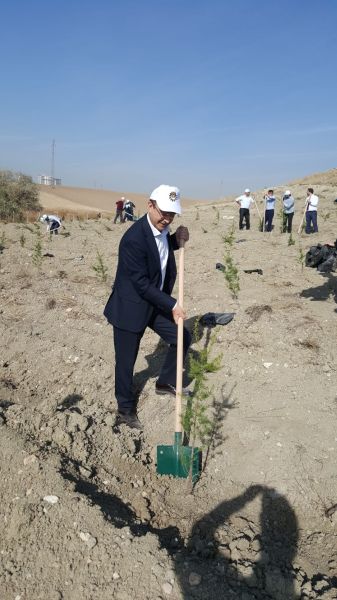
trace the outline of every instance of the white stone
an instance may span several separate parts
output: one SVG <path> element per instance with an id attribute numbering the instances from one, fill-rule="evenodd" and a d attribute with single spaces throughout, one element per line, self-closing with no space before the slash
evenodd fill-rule
<path id="1" fill-rule="evenodd" d="M 264 362 L 263 365 L 266 369 L 268 369 L 274 364 L 271 362 Z"/>
<path id="2" fill-rule="evenodd" d="M 85 542 L 87 546 L 91 549 L 97 544 L 97 539 L 94 537 L 88 532 L 84 532 L 80 531 L 79 536 L 81 539 L 81 540 Z"/>
<path id="3" fill-rule="evenodd" d="M 56 504 L 58 502 L 59 498 L 55 495 L 48 495 L 44 497 L 43 496 L 43 500 L 51 504 Z"/>
<path id="4" fill-rule="evenodd" d="M 162 591 L 165 593 L 163 594 L 170 595 L 172 593 L 173 587 L 169 582 L 165 582 L 162 586 Z"/>
<path id="5" fill-rule="evenodd" d="M 26 466 L 34 463 L 39 461 L 38 460 L 37 457 L 33 454 L 26 456 L 23 461 L 23 464 Z"/>

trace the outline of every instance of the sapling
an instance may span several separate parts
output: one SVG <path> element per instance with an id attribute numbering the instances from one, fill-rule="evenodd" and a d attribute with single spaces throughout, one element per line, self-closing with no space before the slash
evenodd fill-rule
<path id="1" fill-rule="evenodd" d="M 23 232 L 22 232 L 20 237 L 19 240 L 20 246 L 23 247 L 25 246 L 26 239 Z"/>
<path id="2" fill-rule="evenodd" d="M 214 208 L 215 214 L 215 220 L 214 225 L 218 225 L 219 223 L 220 216 L 218 208 L 216 206 L 212 206 L 213 210 Z"/>
<path id="3" fill-rule="evenodd" d="M 106 282 L 107 278 L 108 269 L 104 263 L 103 257 L 102 256 L 98 250 L 97 251 L 96 264 L 92 265 L 92 269 L 96 272 L 97 276 L 103 281 L 101 282 Z"/>
<path id="4" fill-rule="evenodd" d="M 234 299 L 238 299 L 238 293 L 240 289 L 238 269 L 235 264 L 232 256 L 231 251 L 234 241 L 235 236 L 234 231 L 234 226 L 232 226 L 228 234 L 223 236 L 223 239 L 225 247 L 225 252 L 224 257 L 225 267 L 224 276 L 228 287 Z"/>
<path id="5" fill-rule="evenodd" d="M 43 258 L 42 251 L 42 246 L 41 235 L 40 231 L 38 232 L 37 233 L 37 239 L 35 244 L 33 248 L 32 261 L 35 266 L 39 269 L 40 269 L 42 262 Z"/>
<path id="6" fill-rule="evenodd" d="M 221 368 L 222 354 L 218 354 L 213 359 L 211 356 L 216 337 L 213 333 L 206 345 L 194 355 L 189 357 L 189 365 L 188 370 L 189 378 L 194 381 L 193 397 L 188 398 L 184 413 L 182 417 L 182 425 L 192 450 L 191 456 L 193 456 L 193 450 L 199 441 L 202 449 L 210 444 L 214 428 L 214 418 L 209 416 L 209 409 L 214 403 L 213 390 L 208 385 L 207 377 L 209 373 L 217 372 Z M 199 322 L 197 318 L 194 330 L 194 339 L 198 339 L 198 330 Z M 190 466 L 190 481 L 192 484 L 192 463 Z"/>
<path id="7" fill-rule="evenodd" d="M 301 267 L 302 272 L 303 270 L 303 269 L 305 261 L 305 253 L 304 253 L 302 248 L 300 244 L 299 247 L 299 248 L 297 260 L 300 263 Z"/>
<path id="8" fill-rule="evenodd" d="M 280 234 L 285 233 L 286 229 L 286 216 L 284 212 L 282 207 L 280 207 L 278 214 L 278 216 L 280 220 Z"/>
<path id="9" fill-rule="evenodd" d="M 4 231 L 3 231 L 0 238 L 0 253 L 2 253 L 5 248 L 6 240 L 6 236 Z"/>

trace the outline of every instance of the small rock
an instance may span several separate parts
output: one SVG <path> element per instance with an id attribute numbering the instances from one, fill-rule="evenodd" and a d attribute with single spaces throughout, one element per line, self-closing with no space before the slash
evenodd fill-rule
<path id="1" fill-rule="evenodd" d="M 80 474 L 85 477 L 90 478 L 92 475 L 92 471 L 86 467 L 80 466 L 79 469 Z"/>
<path id="2" fill-rule="evenodd" d="M 84 431 L 88 428 L 89 424 L 89 423 L 88 419 L 84 416 L 76 412 L 72 412 L 68 417 L 67 422 L 67 431 L 71 433 L 75 433 L 78 431 Z"/>
<path id="3" fill-rule="evenodd" d="M 330 369 L 328 365 L 324 365 L 322 368 L 323 372 L 325 373 L 329 373 L 330 371 Z"/>
<path id="4" fill-rule="evenodd" d="M 173 570 L 174 569 L 169 569 L 165 574 L 165 579 L 167 579 L 167 581 L 173 584 L 173 583 L 175 579 L 175 574 Z"/>
<path id="5" fill-rule="evenodd" d="M 249 548 L 249 540 L 244 537 L 243 537 L 234 541 L 234 542 L 236 549 L 240 551 L 240 552 L 245 551 L 247 551 Z"/>
<path id="6" fill-rule="evenodd" d="M 55 495 L 48 495 L 44 497 L 43 496 L 43 500 L 51 504 L 56 504 L 59 500 L 59 498 Z"/>
<path id="7" fill-rule="evenodd" d="M 263 365 L 266 369 L 268 369 L 274 364 L 271 362 L 264 362 Z"/>
<path id="8" fill-rule="evenodd" d="M 92 549 L 97 543 L 97 539 L 87 532 L 82 532 L 82 530 L 79 534 L 79 538 L 80 537 L 82 541 L 84 541 L 89 548 L 90 549 Z"/>
<path id="9" fill-rule="evenodd" d="M 37 457 L 33 454 L 26 456 L 23 461 L 23 463 L 25 466 L 38 462 L 38 461 Z"/>
<path id="10" fill-rule="evenodd" d="M 119 573 L 118 572 L 114 572 L 112 576 L 114 580 L 118 580 L 120 577 Z"/>
<path id="11" fill-rule="evenodd" d="M 193 572 L 191 572 L 189 576 L 189 584 L 192 586 L 198 586 L 201 582 L 202 578 L 200 574 Z"/>
<path id="12" fill-rule="evenodd" d="M 172 593 L 173 587 L 170 582 L 165 582 L 162 586 L 162 591 L 163 591 L 165 595 L 170 595 Z"/>
<path id="13" fill-rule="evenodd" d="M 307 593 L 307 594 L 311 593 L 312 589 L 312 586 L 310 581 L 308 581 L 302 585 L 301 589 L 302 593 Z"/>
<path id="14" fill-rule="evenodd" d="M 317 581 L 315 585 L 314 584 L 314 589 L 316 592 L 320 592 L 329 588 L 329 582 L 323 579 L 318 581 Z"/>

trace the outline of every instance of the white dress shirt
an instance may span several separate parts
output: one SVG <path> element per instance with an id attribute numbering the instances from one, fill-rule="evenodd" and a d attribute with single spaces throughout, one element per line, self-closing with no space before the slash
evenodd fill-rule
<path id="1" fill-rule="evenodd" d="M 317 211 L 317 207 L 319 200 L 318 196 L 314 194 L 311 194 L 307 199 L 307 211 Z"/>
<path id="2" fill-rule="evenodd" d="M 148 214 L 147 219 L 155 239 L 158 250 L 160 260 L 161 270 L 161 283 L 160 290 L 162 290 L 164 285 L 165 278 L 168 258 L 169 252 L 169 248 L 168 241 L 167 237 L 169 233 L 169 228 L 168 226 L 161 232 L 154 227 L 150 219 Z"/>
<path id="3" fill-rule="evenodd" d="M 236 197 L 236 202 L 240 203 L 240 207 L 243 208 L 249 209 L 250 207 L 250 205 L 254 200 L 252 196 L 251 196 L 242 195 L 237 198 Z"/>

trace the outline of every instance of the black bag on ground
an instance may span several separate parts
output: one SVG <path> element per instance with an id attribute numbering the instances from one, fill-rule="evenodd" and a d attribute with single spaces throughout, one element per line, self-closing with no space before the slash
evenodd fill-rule
<path id="1" fill-rule="evenodd" d="M 307 253 L 305 259 L 305 266 L 314 268 L 317 267 L 320 272 L 326 272 L 335 271 L 337 267 L 337 240 L 334 246 L 326 244 L 319 244 L 316 246 L 312 246 Z"/>
<path id="2" fill-rule="evenodd" d="M 317 246 L 312 246 L 307 253 L 305 259 L 305 265 L 312 268 L 316 267 L 328 259 L 330 255 L 334 252 L 334 248 L 330 246 L 318 244 Z"/>

